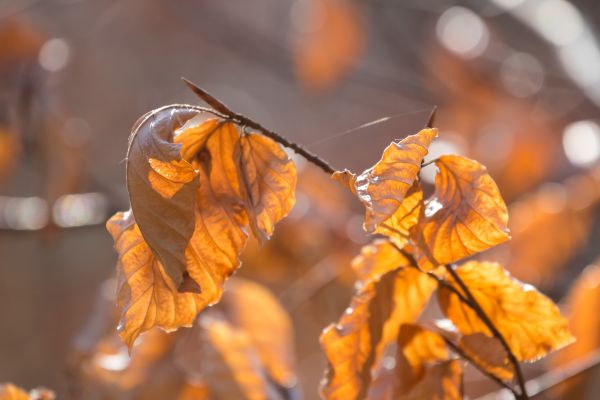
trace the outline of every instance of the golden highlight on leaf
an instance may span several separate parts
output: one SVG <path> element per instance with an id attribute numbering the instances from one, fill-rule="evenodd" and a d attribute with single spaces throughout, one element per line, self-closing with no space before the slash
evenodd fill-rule
<path id="1" fill-rule="evenodd" d="M 246 279 L 234 278 L 228 283 L 220 304 L 224 307 L 228 319 L 232 325 L 246 333 L 268 373 L 276 383 L 284 387 L 291 387 L 297 382 L 294 369 L 293 334 L 292 322 L 286 312 L 272 293 L 262 286 Z"/>
<path id="2" fill-rule="evenodd" d="M 197 174 L 193 167 L 184 160 L 178 160 L 170 162 L 164 162 L 150 157 L 149 161 L 151 168 L 148 174 L 148 180 L 152 188 L 163 197 L 169 199 L 173 197 L 178 191 L 182 189 L 184 185 L 193 181 Z"/>
<path id="3" fill-rule="evenodd" d="M 465 354 L 471 358 L 478 367 L 505 381 L 512 379 L 514 372 L 514 368 L 508 358 L 506 351 L 498 339 L 487 336 L 482 333 L 476 333 L 464 336 L 460 339 L 459 346 Z"/>
<path id="4" fill-rule="evenodd" d="M 460 156 L 449 155 L 440 157 L 436 161 L 439 171 L 436 177 L 434 194 L 427 200 L 418 225 L 413 228 L 411 234 L 416 250 L 416 256 L 422 268 L 429 269 L 431 265 L 449 264 L 492 247 L 509 239 L 508 228 L 508 212 L 505 204 L 494 181 L 487 172 L 486 168 L 477 162 Z"/>
<path id="5" fill-rule="evenodd" d="M 570 343 L 574 340 L 568 328 L 566 319 L 562 317 L 558 308 L 553 302 L 530 285 L 525 285 L 511 277 L 508 272 L 497 263 L 470 261 L 457 268 L 456 272 L 471 292 L 483 310 L 505 339 L 514 355 L 521 361 L 534 361 Z M 441 309 L 464 335 L 479 333 L 492 336 L 488 328 L 469 307 L 463 304 L 457 296 L 448 290 L 441 287 L 438 292 L 438 298 Z M 449 281 L 459 290 L 458 284 L 448 277 Z"/>
<path id="6" fill-rule="evenodd" d="M 23 390 L 16 386 L 10 383 L 0 384 L 0 400 L 31 400 L 29 394 Z"/>
<path id="7" fill-rule="evenodd" d="M 252 133 L 241 136 L 241 152 L 240 167 L 242 178 L 247 190 L 248 209 L 250 216 L 251 225 L 257 238 L 261 240 L 269 239 L 273 233 L 274 225 L 291 211 L 295 203 L 295 191 L 297 176 L 295 165 L 278 143 L 264 136 Z"/>
<path id="8" fill-rule="evenodd" d="M 395 213 L 388 219 L 379 225 L 374 232 L 384 235 L 390 238 L 398 247 L 403 248 L 409 239 L 410 229 L 418 223 L 423 202 L 423 193 L 419 182 L 415 181 L 400 204 Z"/>
<path id="9" fill-rule="evenodd" d="M 417 178 L 423 159 L 426 155 L 430 144 L 438 133 L 437 129 L 427 128 L 398 142 L 392 142 L 384 151 L 380 161 L 357 177 L 356 182 L 358 196 L 366 209 L 364 228 L 368 232 L 373 232 L 382 223 L 394 215 L 402 205 L 403 200 Z"/>
<path id="10" fill-rule="evenodd" d="M 380 276 L 372 272 L 379 268 L 374 267 L 366 281 L 354 296 L 349 307 L 336 325 L 332 324 L 323 331 L 320 341 L 328 360 L 329 367 L 321 388 L 321 395 L 327 399 L 363 399 L 370 387 L 372 370 L 379 365 L 385 348 L 395 340 L 400 324 L 408 322 L 414 322 L 418 317 L 427 303 L 436 286 L 435 282 L 414 268 L 391 269 Z"/>
<path id="11" fill-rule="evenodd" d="M 199 322 L 203 329 L 202 334 L 203 340 L 204 356 L 202 361 L 207 366 L 204 370 L 206 379 L 210 384 L 212 393 L 216 398 L 223 399 L 269 400 L 279 398 L 270 386 L 259 363 L 259 358 L 251 344 L 251 340 L 244 331 L 237 330 L 226 321 L 210 315 L 202 315 Z"/>
<path id="12" fill-rule="evenodd" d="M 396 270 L 400 267 L 408 266 L 410 263 L 394 246 L 389 240 L 383 239 L 376 239 L 371 243 L 362 247 L 360 255 L 356 256 L 352 262 L 352 268 L 356 273 L 360 281 L 366 282 L 377 278 L 390 271 Z"/>

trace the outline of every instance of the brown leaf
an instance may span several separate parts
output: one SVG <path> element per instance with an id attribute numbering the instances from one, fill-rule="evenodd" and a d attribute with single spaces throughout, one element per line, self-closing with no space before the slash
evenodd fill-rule
<path id="1" fill-rule="evenodd" d="M 281 386 L 290 387 L 296 383 L 294 368 L 293 335 L 293 327 L 290 318 L 274 296 L 264 287 L 251 281 L 240 278 L 236 278 L 229 281 L 220 304 L 225 308 L 228 320 L 233 326 L 245 332 L 255 349 L 262 363 L 273 380 Z"/>
<path id="2" fill-rule="evenodd" d="M 450 360 L 434 365 L 427 369 L 423 378 L 410 392 L 395 399 L 399 400 L 457 400 L 462 399 L 461 393 L 462 369 L 459 360 Z"/>
<path id="3" fill-rule="evenodd" d="M 460 339 L 459 346 L 465 354 L 469 356 L 478 367 L 505 381 L 511 380 L 514 374 L 514 369 L 508 358 L 506 351 L 500 342 L 495 338 L 487 336 L 482 333 L 476 333 L 464 336 Z"/>
<path id="4" fill-rule="evenodd" d="M 250 215 L 251 226 L 257 238 L 263 240 L 269 239 L 273 233 L 274 225 L 291 211 L 295 203 L 295 191 L 297 176 L 295 165 L 278 143 L 264 136 L 251 133 L 242 136 L 240 141 L 241 145 L 240 172 L 247 191 L 248 208 Z"/>
<path id="5" fill-rule="evenodd" d="M 380 161 L 357 177 L 356 182 L 358 197 L 366 208 L 365 221 L 364 225 L 367 232 L 374 232 L 379 225 L 394 215 L 402 205 L 403 200 L 417 178 L 424 157 L 432 140 L 437 136 L 437 129 L 431 129 L 427 128 L 398 142 L 392 142 L 384 151 Z"/>
<path id="6" fill-rule="evenodd" d="M 436 177 L 434 194 L 427 200 L 419 224 L 412 229 L 411 236 L 415 246 L 415 255 L 423 269 L 430 269 L 432 265 L 448 264 L 482 251 L 509 239 L 507 223 L 508 215 L 506 206 L 493 179 L 488 174 L 486 168 L 477 162 L 460 156 L 450 155 L 440 157 L 436 161 L 439 171 Z"/>
<path id="7" fill-rule="evenodd" d="M 410 229 L 418 223 L 422 207 L 423 193 L 419 182 L 415 181 L 407 193 L 394 214 L 389 218 L 378 226 L 374 232 L 384 235 L 390 238 L 398 247 L 403 248 L 409 239 Z"/>
<path id="8" fill-rule="evenodd" d="M 198 180 L 191 176 L 191 166 L 186 166 L 187 162 L 181 158 L 180 150 L 181 146 L 172 142 L 173 133 L 189 119 L 200 113 L 196 108 L 177 105 L 172 105 L 153 110 L 139 119 L 132 130 L 127 157 L 127 184 L 132 209 L 144 239 L 162 264 L 166 272 L 177 288 L 182 284 L 186 267 L 184 252 L 194 230 L 194 212 Z M 172 163 L 172 167 L 164 167 Z"/>
<path id="9" fill-rule="evenodd" d="M 205 378 L 210 385 L 211 391 L 216 398 L 231 399 L 267 400 L 280 398 L 269 383 L 259 362 L 259 357 L 252 345 L 251 340 L 244 331 L 238 330 L 224 320 L 209 314 L 203 314 L 199 321 L 202 331 L 205 354 L 203 359 Z"/>
<path id="10" fill-rule="evenodd" d="M 395 385 L 398 397 L 412 392 L 413 388 L 424 378 L 428 366 L 437 362 L 449 359 L 449 353 L 444 340 L 439 334 L 425 329 L 418 325 L 410 324 L 404 324 L 399 328 L 396 367 L 397 381 Z"/>
<path id="11" fill-rule="evenodd" d="M 321 395 L 327 399 L 361 399 L 365 397 L 369 387 L 372 369 L 379 364 L 385 348 L 394 341 L 400 325 L 406 322 L 414 322 L 423 310 L 436 286 L 435 282 L 414 268 L 401 268 L 396 270 L 392 270 L 382 275 L 371 275 L 354 296 L 349 307 L 336 325 L 332 324 L 323 331 L 320 341 L 329 363 L 329 367 L 321 388 Z"/>
<path id="12" fill-rule="evenodd" d="M 470 290 L 478 303 L 506 340 L 514 355 L 521 361 L 534 361 L 544 356 L 549 352 L 560 348 L 572 342 L 573 338 L 567 326 L 567 321 L 562 317 L 558 308 L 553 302 L 530 285 L 525 285 L 514 279 L 497 263 L 470 261 L 457 268 L 456 273 Z M 463 304 L 456 295 L 442 287 L 438 292 L 438 298 L 441 309 L 463 334 L 483 333 L 488 336 L 493 336 L 487 327 L 470 308 Z M 458 284 L 448 277 L 449 281 L 459 290 Z"/>

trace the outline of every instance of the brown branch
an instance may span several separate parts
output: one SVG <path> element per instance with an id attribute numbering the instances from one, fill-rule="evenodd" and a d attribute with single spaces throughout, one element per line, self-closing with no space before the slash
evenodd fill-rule
<path id="1" fill-rule="evenodd" d="M 186 85 L 199 97 L 219 113 L 224 115 L 229 119 L 237 124 L 245 126 L 256 130 L 277 142 L 290 149 L 321 169 L 328 174 L 332 174 L 336 171 L 329 163 L 309 151 L 298 144 L 290 141 L 278 134 L 264 127 L 257 122 L 243 115 L 233 111 L 223 103 L 207 92 L 185 78 L 181 78 Z"/>
<path id="2" fill-rule="evenodd" d="M 503 336 L 481 307 L 469 289 L 454 269 L 452 265 L 445 265 L 446 269 L 456 282 L 464 293 L 465 297 L 469 300 L 466 304 L 477 314 L 481 321 L 485 324 L 496 339 L 498 339 L 506 351 L 509 359 L 515 370 L 515 373 L 520 390 L 521 393 L 517 399 L 529 399 L 527 392 L 523 375 L 519 362 Z"/>
<path id="3" fill-rule="evenodd" d="M 495 375 L 481 367 L 479 365 L 473 358 L 468 355 L 456 344 L 449 339 L 442 335 L 441 336 L 448 347 L 449 347 L 462 358 L 470 363 L 474 366 L 483 374 L 504 388 L 510 390 L 516 398 L 521 397 L 519 393 L 507 383 Z"/>

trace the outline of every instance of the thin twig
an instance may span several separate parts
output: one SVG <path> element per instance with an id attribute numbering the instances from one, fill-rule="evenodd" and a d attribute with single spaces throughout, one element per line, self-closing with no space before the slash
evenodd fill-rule
<path id="1" fill-rule="evenodd" d="M 504 388 L 510 390 L 516 398 L 519 398 L 519 393 L 507 383 L 495 375 L 489 372 L 485 368 L 481 368 L 477 362 L 473 358 L 468 355 L 456 344 L 449 339 L 442 335 L 441 335 L 443 339 L 450 348 L 462 358 L 470 363 L 474 366 L 483 374 Z"/>
<path id="2" fill-rule="evenodd" d="M 515 373 L 521 393 L 518 399 L 529 399 L 527 392 L 523 375 L 519 362 L 503 336 L 481 307 L 467 286 L 456 272 L 452 265 L 445 265 L 446 269 L 459 286 L 464 293 L 465 297 L 470 301 L 466 304 L 477 314 L 481 321 L 485 324 L 496 339 L 498 339 L 506 351 L 507 355 L 515 370 Z"/>
<path id="3" fill-rule="evenodd" d="M 336 170 L 330 164 L 301 146 L 264 127 L 257 122 L 243 115 L 233 111 L 223 103 L 207 92 L 185 78 L 181 78 L 188 87 L 199 97 L 218 112 L 222 114 L 235 123 L 257 130 L 264 135 L 287 147 L 321 169 L 328 174 L 333 174 Z"/>

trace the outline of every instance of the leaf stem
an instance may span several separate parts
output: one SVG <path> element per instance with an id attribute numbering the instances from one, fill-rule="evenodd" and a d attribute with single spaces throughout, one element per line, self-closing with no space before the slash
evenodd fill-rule
<path id="1" fill-rule="evenodd" d="M 485 324 L 496 339 L 498 339 L 506 351 L 509 359 L 513 365 L 520 390 L 520 395 L 516 398 L 525 400 L 529 399 L 527 392 L 523 375 L 519 362 L 503 336 L 479 304 L 467 286 L 456 272 L 453 266 L 446 264 L 444 266 L 448 272 L 457 283 L 463 292 L 468 301 L 466 304 L 477 314 L 481 321 Z"/>
<path id="2" fill-rule="evenodd" d="M 264 127 L 259 123 L 246 116 L 233 111 L 219 100 L 187 79 L 181 78 L 188 87 L 199 97 L 218 112 L 237 124 L 245 126 L 256 130 L 286 147 L 290 148 L 296 153 L 300 155 L 310 162 L 318 167 L 326 173 L 331 175 L 336 171 L 329 163 L 298 144 L 290 141 L 279 134 Z"/>

